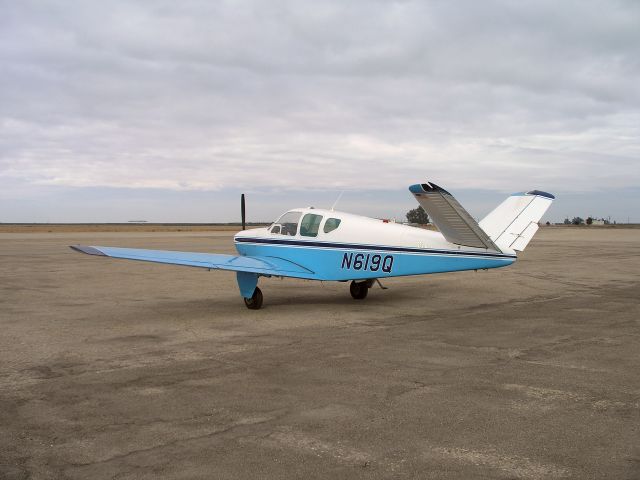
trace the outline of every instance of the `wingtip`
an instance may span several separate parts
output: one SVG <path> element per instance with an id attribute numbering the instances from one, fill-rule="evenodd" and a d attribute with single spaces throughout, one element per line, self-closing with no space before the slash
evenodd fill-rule
<path id="1" fill-rule="evenodd" d="M 550 200 L 554 200 L 556 198 L 553 194 L 546 192 L 538 190 L 532 190 L 528 191 L 518 192 L 512 194 L 512 196 L 538 196 L 550 199 Z"/>
<path id="2" fill-rule="evenodd" d="M 556 197 L 552 194 L 544 191 L 536 190 L 532 190 L 525 193 L 528 195 L 534 195 L 548 198 L 552 200 Z"/>
<path id="3" fill-rule="evenodd" d="M 432 193 L 434 192 L 443 194 L 452 195 L 448 191 L 432 182 L 425 182 L 427 183 L 411 185 L 409 189 L 411 193 L 420 195 L 424 193 Z"/>
<path id="4" fill-rule="evenodd" d="M 78 245 L 71 245 L 69 246 L 72 250 L 76 251 L 90 255 L 102 256 L 106 256 L 105 254 L 96 248 L 95 247 Z"/>

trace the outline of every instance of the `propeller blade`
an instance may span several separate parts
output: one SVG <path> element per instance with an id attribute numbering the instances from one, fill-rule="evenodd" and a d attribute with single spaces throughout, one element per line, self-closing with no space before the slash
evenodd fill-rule
<path id="1" fill-rule="evenodd" d="M 245 213 L 245 195 L 243 194 L 241 194 L 241 214 L 242 226 L 242 230 L 245 230 L 245 220 L 246 222 Z"/>

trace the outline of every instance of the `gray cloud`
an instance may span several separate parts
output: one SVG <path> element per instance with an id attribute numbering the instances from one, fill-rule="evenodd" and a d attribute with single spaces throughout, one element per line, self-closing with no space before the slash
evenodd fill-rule
<path id="1" fill-rule="evenodd" d="M 447 186 L 511 191 L 531 187 L 573 192 L 640 186 L 640 5 L 636 2 L 426 2 L 396 1 L 306 2 L 20 1 L 0 0 L 0 186 L 18 182 L 35 186 L 162 188 L 181 190 L 218 190 L 261 186 L 268 189 L 400 188 L 423 179 L 436 179 Z"/>

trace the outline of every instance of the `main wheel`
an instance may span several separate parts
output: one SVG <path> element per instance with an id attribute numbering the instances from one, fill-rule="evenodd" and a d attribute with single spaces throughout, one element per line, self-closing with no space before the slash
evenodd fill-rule
<path id="1" fill-rule="evenodd" d="M 352 281 L 350 285 L 350 290 L 351 296 L 355 299 L 365 299 L 368 293 L 369 287 L 367 282 L 358 282 Z"/>
<path id="2" fill-rule="evenodd" d="M 244 301 L 247 308 L 256 310 L 261 308 L 263 303 L 263 296 L 261 291 L 257 286 L 251 298 L 244 298 Z"/>

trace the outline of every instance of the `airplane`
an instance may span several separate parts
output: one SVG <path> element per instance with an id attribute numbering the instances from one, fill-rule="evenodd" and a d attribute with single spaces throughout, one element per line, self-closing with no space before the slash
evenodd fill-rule
<path id="1" fill-rule="evenodd" d="M 555 198 L 552 194 L 537 190 L 512 194 L 478 223 L 448 191 L 431 182 L 409 186 L 410 191 L 429 216 L 438 231 L 341 212 L 310 207 L 290 210 L 268 227 L 245 230 L 245 196 L 241 197 L 242 230 L 233 237 L 238 255 L 74 245 L 69 247 L 85 254 L 166 264 L 235 271 L 241 296 L 249 309 L 256 310 L 263 306 L 263 295 L 258 285 L 259 277 L 286 277 L 322 281 L 350 282 L 350 295 L 358 301 L 366 298 L 369 290 L 376 282 L 383 288 L 380 279 L 393 277 L 506 267 L 516 261 L 517 253 L 524 250 L 538 229 L 538 223 Z"/>

